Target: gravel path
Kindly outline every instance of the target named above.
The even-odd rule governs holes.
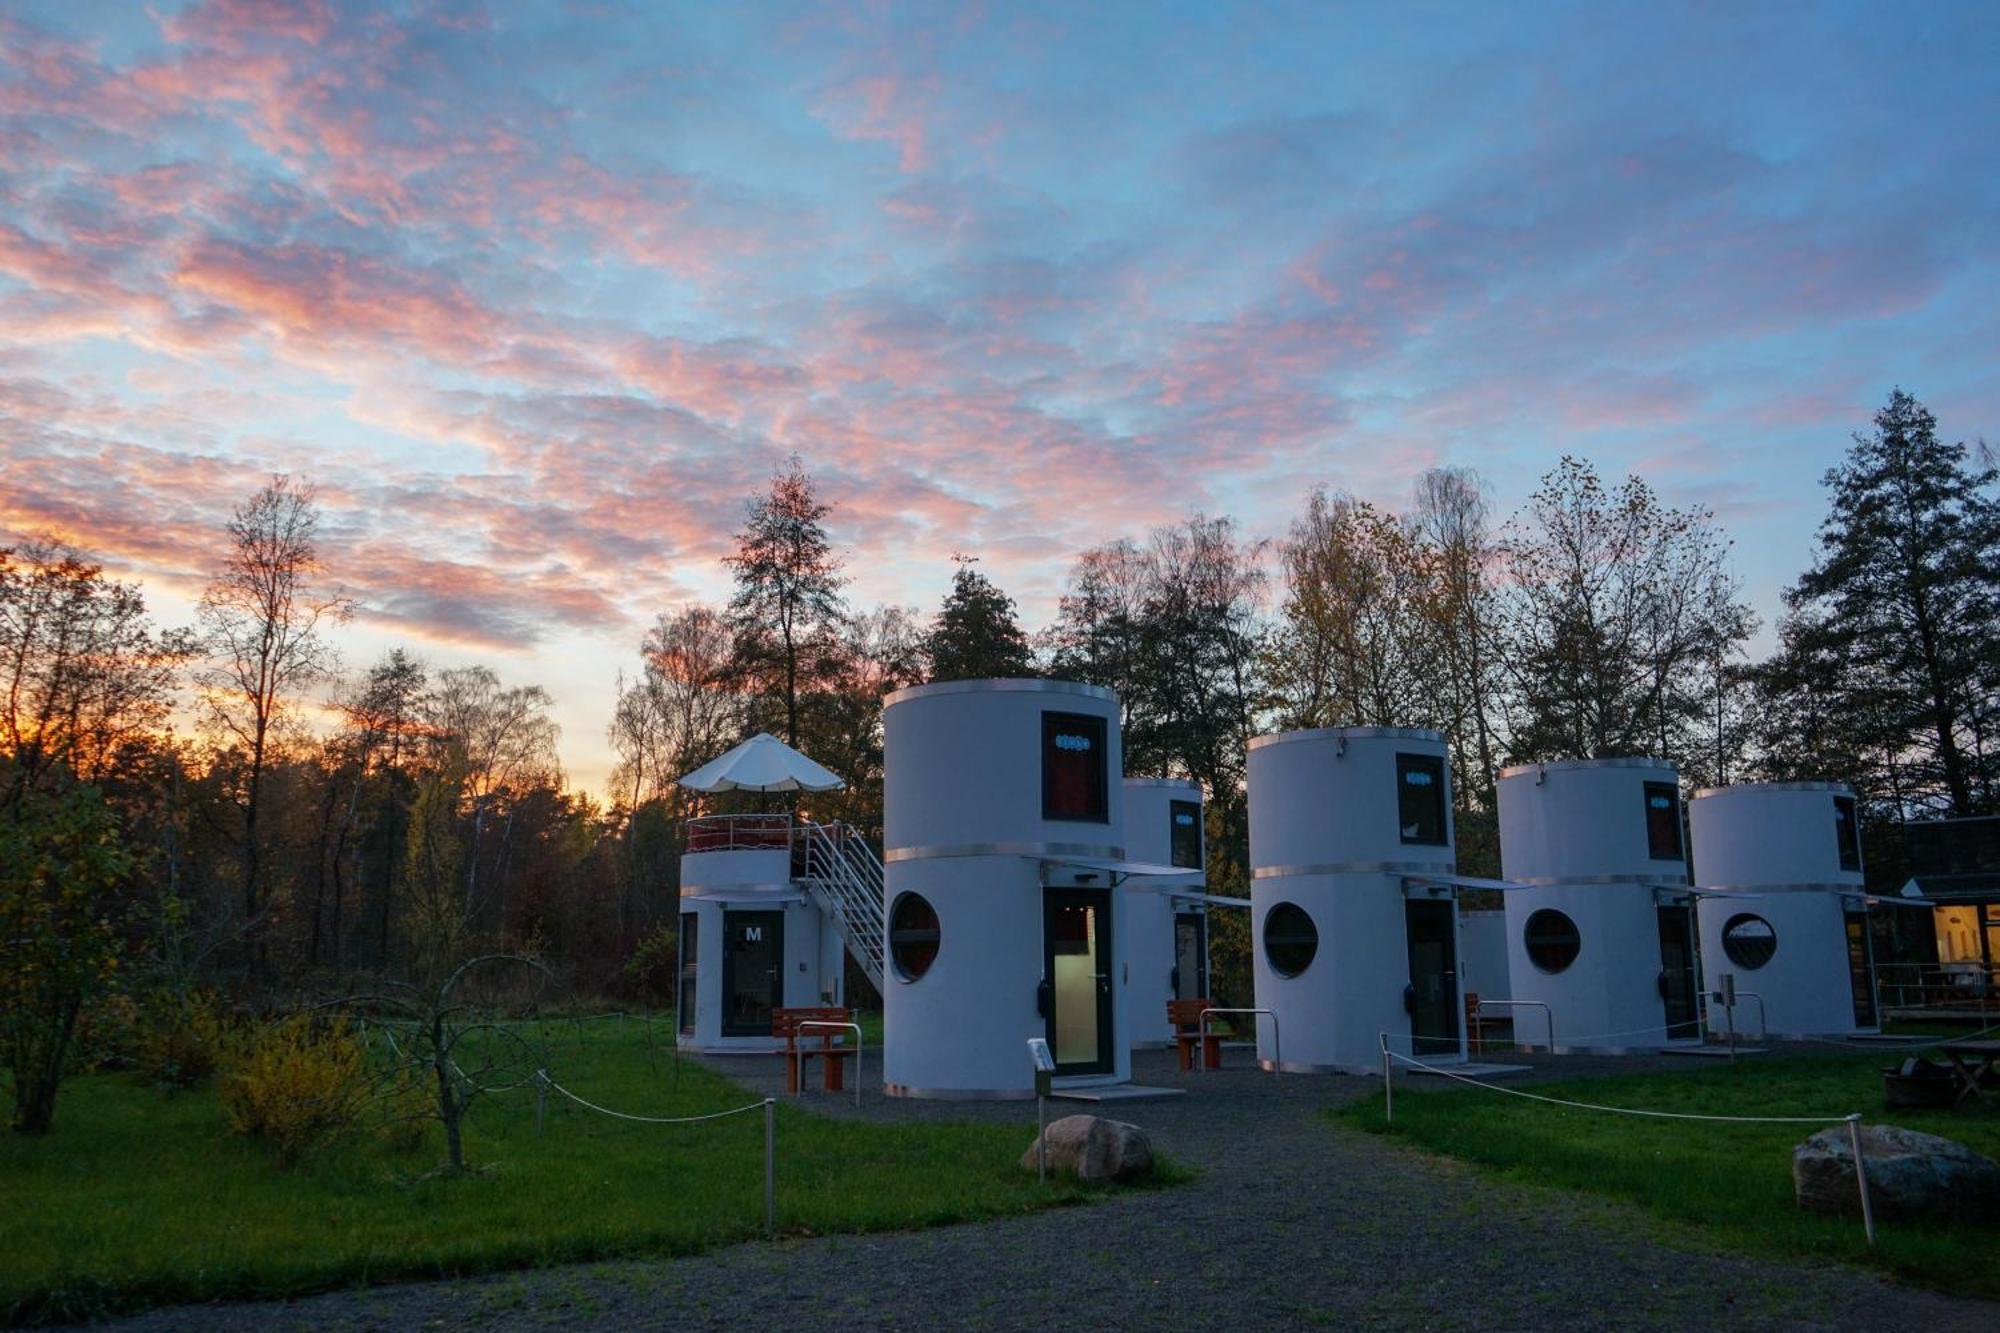
[[[1139,1053],[1134,1072],[1143,1083],[1190,1086],[1187,1098],[1117,1107],[1107,1113],[1144,1125],[1157,1146],[1202,1170],[1200,1180],[1174,1189],[1120,1194],[1088,1207],[916,1233],[744,1245],[689,1259],[586,1265],[466,1280],[336,1292],[288,1302],[176,1308],[118,1322],[126,1330],[224,1330],[597,1327],[699,1329],[1029,1329],[1065,1325],[1112,1329],[1269,1328],[1352,1324],[1383,1328],[1921,1328],[1927,1333],[2000,1328],[2000,1306],[1896,1286],[1854,1268],[1740,1258],[1706,1249],[1622,1205],[1504,1182],[1328,1122],[1313,1111],[1379,1090],[1371,1079],[1268,1076],[1241,1070],[1184,1078],[1164,1053]],[[1017,1104],[910,1104],[871,1096],[861,1110],[820,1093],[812,1101],[831,1115],[1003,1119],[1032,1128],[1032,1108]],[[714,1063],[753,1088],[776,1090],[776,1061],[738,1058]],[[1599,1062],[1568,1059],[1562,1077],[1595,1073]],[[1629,1072],[1650,1062],[1622,1060],[1606,1066]]]

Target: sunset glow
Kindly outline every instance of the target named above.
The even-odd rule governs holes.
[[[1748,598],[1769,624],[1825,507],[1817,480],[1898,382],[1925,400],[1950,438],[2000,438],[2000,26],[1981,4],[1794,6],[1032,6],[732,5],[200,3],[113,7],[30,1],[0,16],[0,542],[53,530],[142,582],[162,623],[188,623],[230,510],[275,471],[318,483],[328,570],[360,606],[339,644],[351,668],[400,643],[444,666],[476,661],[554,694],[571,781],[601,788],[614,677],[656,612],[727,597],[726,554],[746,500],[796,451],[829,501],[857,601],[935,608],[963,551],[1043,625],[1077,551],[1203,509],[1278,536],[1317,484],[1396,504],[1427,465],[1478,468],[1504,518],[1563,452],[1648,478],[1670,503],[1710,505],[1734,539]]]

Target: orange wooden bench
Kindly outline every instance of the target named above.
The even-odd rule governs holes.
[[[1464,997],[1465,1020],[1469,1054],[1474,1055],[1484,1054],[1485,1035],[1487,1027],[1498,1027],[1500,1020],[1482,1015],[1480,996],[1475,992],[1467,992]]]
[[[1168,1019],[1175,1034],[1179,1069],[1185,1072],[1194,1069],[1194,1051],[1198,1040],[1203,1047],[1203,1065],[1209,1069],[1220,1069],[1221,1038],[1212,1031],[1204,1038],[1200,1032],[1201,1014],[1213,1006],[1213,1002],[1206,998],[1167,1000]]]
[[[800,1032],[800,1025],[807,1023],[844,1023],[852,1021],[850,1011],[842,1007],[775,1008],[772,1012],[772,1035],[784,1037],[788,1095],[798,1095],[802,1084],[802,1067],[805,1060],[817,1056],[822,1060],[824,1090],[844,1091],[844,1061],[857,1055],[857,1049],[854,1045],[835,1046],[836,1037],[853,1035],[831,1028],[819,1027]]]

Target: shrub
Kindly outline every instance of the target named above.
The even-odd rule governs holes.
[[[104,996],[80,1013],[75,1039],[73,1064],[79,1071],[90,1072],[133,1068],[137,1062],[140,1037],[140,1008],[128,994],[115,993]]]
[[[220,1099],[233,1132],[263,1139],[273,1148],[281,1165],[288,1167],[309,1158],[353,1130],[366,1114],[373,1092],[363,1045],[344,1020],[319,1020],[299,1014],[262,1028],[245,1043],[220,1084]]]
[[[177,991],[163,990],[153,993],[142,1010],[137,1046],[138,1070],[155,1084],[170,1090],[197,1087],[213,1076],[225,1057],[229,1035],[218,997],[211,990]]]
[[[677,928],[673,922],[662,922],[637,943],[622,970],[624,976],[632,985],[638,997],[650,1004],[673,994],[679,971]]]

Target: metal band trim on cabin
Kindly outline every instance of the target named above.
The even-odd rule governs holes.
[[[776,884],[740,883],[701,885],[684,885],[680,895],[683,900],[774,903],[808,902],[808,895],[791,880]]]
[[[1075,682],[1034,678],[1005,678],[938,682],[904,687],[886,695],[883,700],[884,708],[914,699],[961,693],[1037,692],[1079,696],[1115,703],[1117,699],[1116,692],[1106,687]]]
[[[1653,769],[1678,775],[1676,767],[1668,760],[1647,756],[1624,756],[1593,759],[1576,759],[1514,765],[1500,770],[1497,777],[1504,778],[1526,773],[1623,768]]]
[[[1125,861],[1125,847],[1112,845],[1050,842],[980,842],[963,844],[918,846],[886,849],[883,858],[885,863],[977,856],[1014,856],[1039,859],[1056,859],[1083,857],[1115,861]],[[1189,870],[1189,874],[1198,874],[1200,870]]]
[[[1450,861],[1405,862],[1401,861],[1356,861],[1348,862],[1258,867],[1251,872],[1255,880],[1308,876],[1377,873],[1409,875],[1450,874],[1454,863]]]
[[[1857,873],[1856,881],[1734,885],[1718,885],[1704,884],[1691,886],[1691,891],[1701,895],[1734,895],[1753,896],[1809,892],[1832,893],[1854,895],[1867,892]]]
[[[1755,792],[1764,791],[1823,792],[1836,795],[1855,796],[1854,789],[1848,784],[1829,781],[1793,781],[1795,782],[1745,783],[1696,789],[1690,800],[1698,800],[1733,791]]]
[[[1532,887],[1583,887],[1603,885],[1641,885],[1683,891],[1692,891],[1692,886],[1683,881],[1674,881],[1658,874],[1636,873],[1585,876],[1514,877],[1512,882]]]
[[[1354,740],[1387,738],[1392,739],[1443,743],[1445,739],[1443,732],[1430,729],[1390,727],[1331,727],[1308,729],[1263,735],[1251,739],[1247,749],[1254,750],[1277,744],[1335,738]]]

